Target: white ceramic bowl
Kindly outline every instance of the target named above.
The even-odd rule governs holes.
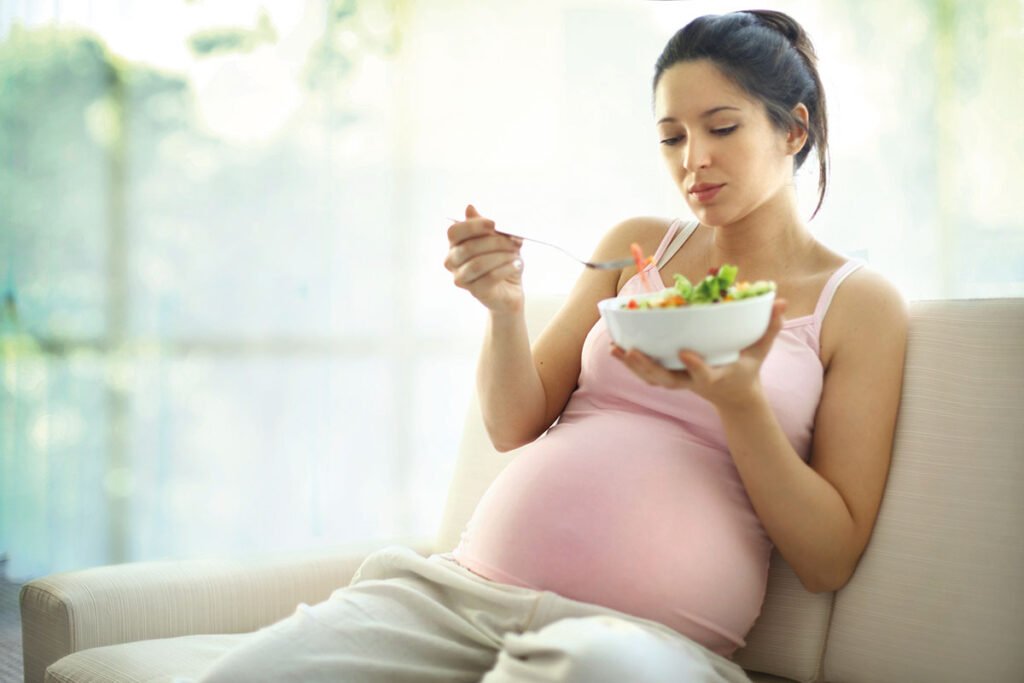
[[[678,357],[678,351],[685,349],[696,351],[711,365],[728,364],[738,359],[739,351],[760,339],[768,327],[775,292],[771,291],[758,296],[734,301],[654,309],[628,309],[622,307],[631,299],[641,300],[648,297],[660,296],[660,293],[616,297],[603,300],[598,303],[599,310],[615,343],[627,350],[635,348],[654,358],[669,369],[682,369],[686,367]]]

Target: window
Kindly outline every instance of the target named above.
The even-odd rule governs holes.
[[[587,255],[605,229],[632,214],[680,214],[685,208],[660,165],[649,107],[652,63],[670,35],[695,15],[743,8],[740,3],[579,0],[468,3],[451,0],[324,0],[221,3],[94,0],[89,3],[6,3],[0,9],[0,274],[6,300],[0,331],[0,548],[12,578],[116,561],[426,538],[436,528],[469,400],[484,314],[443,269],[446,220],[471,202],[504,225]],[[864,258],[902,288],[908,299],[1024,295],[1024,226],[1015,212],[1013,182],[1024,172],[1024,130],[1017,120],[1024,47],[1024,7],[1016,0],[878,3],[793,1],[762,3],[794,14],[816,41],[830,106],[833,177],[824,207],[811,226],[833,249]],[[578,268],[555,251],[527,244],[526,285],[532,297],[559,297],[570,287]],[[796,182],[811,214],[816,177],[801,171]]]

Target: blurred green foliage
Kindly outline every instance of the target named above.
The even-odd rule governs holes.
[[[350,75],[362,59],[368,55],[395,56],[401,48],[401,33],[399,28],[405,4],[402,0],[378,1],[361,3],[357,0],[332,0],[323,37],[313,45],[307,62],[305,80],[308,87],[314,91],[324,88],[331,89],[334,84]]]
[[[77,30],[50,28],[28,30],[15,27],[0,47],[0,171],[0,245],[6,261],[0,264],[17,287],[26,326],[42,334],[96,338],[103,335],[109,322],[107,282],[111,261],[111,230],[124,223],[124,180],[130,160],[151,157],[154,146],[165,133],[189,126],[192,116],[189,89],[185,79],[115,57],[97,36]]]
[[[184,242],[208,229],[209,209],[248,185],[264,183],[284,159],[303,154],[298,136],[287,132],[261,148],[239,149],[207,131],[198,119],[196,98],[185,76],[126,60],[113,53],[99,36],[72,28],[50,27],[27,29],[15,25],[0,47],[0,179],[0,275],[15,284],[23,325],[39,337],[85,340],[100,343],[123,332],[131,293],[128,288],[137,257],[131,246],[140,231],[173,233],[184,254],[189,251]],[[297,125],[349,126],[359,116],[345,86],[365,58],[394,55],[400,41],[396,13],[403,4],[398,0],[334,0],[326,11],[322,37],[310,46],[302,76],[314,116]],[[180,38],[201,58],[248,52],[277,41],[277,32],[265,10],[259,13],[254,28],[215,28]],[[208,206],[208,214],[201,218],[192,208]]]
[[[330,14],[335,21],[342,21],[355,15],[358,8],[358,0],[332,0],[330,7]]]
[[[261,12],[255,29],[231,28],[208,29],[197,33],[188,39],[188,43],[194,54],[202,56],[224,52],[249,52],[263,44],[276,42],[278,36],[265,10]]]

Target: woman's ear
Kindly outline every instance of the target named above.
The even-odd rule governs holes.
[[[790,129],[786,139],[787,148],[790,154],[795,155],[801,151],[808,140],[809,120],[809,112],[806,106],[802,103],[798,103],[792,110],[793,115],[802,125],[793,125]]]

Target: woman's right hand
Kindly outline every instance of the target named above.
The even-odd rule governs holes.
[[[520,254],[521,240],[497,232],[493,221],[482,217],[470,204],[466,209],[466,220],[453,223],[448,229],[449,249],[444,265],[453,275],[456,286],[467,290],[490,310],[496,312],[517,312],[523,308],[523,293],[521,279],[523,264]]]

